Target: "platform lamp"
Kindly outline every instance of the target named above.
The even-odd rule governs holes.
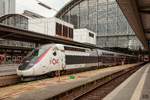
[[[40,6],[44,7],[50,10],[54,10],[54,11],[58,12],[58,10],[50,7],[50,6],[47,5],[38,0],[36,0]]]

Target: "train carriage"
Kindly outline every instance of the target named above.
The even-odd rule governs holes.
[[[84,48],[78,47],[68,46],[64,46],[65,55],[65,59],[64,57],[65,61],[66,69],[72,69],[81,68],[85,68],[93,66],[98,66],[98,60],[97,51],[93,49]]]

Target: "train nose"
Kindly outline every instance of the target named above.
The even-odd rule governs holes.
[[[32,63],[23,63],[25,64],[21,64],[18,68],[18,70],[27,70],[33,67],[35,65]]]
[[[31,69],[25,70],[18,70],[17,68],[17,75],[20,76],[33,76],[34,72],[34,69],[32,67]]]

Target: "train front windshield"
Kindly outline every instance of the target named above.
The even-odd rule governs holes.
[[[22,63],[19,67],[19,70],[23,70],[31,68],[37,61],[49,48],[49,46],[44,46],[37,48],[33,50],[30,54],[27,55],[27,58],[26,56]]]
[[[30,60],[30,62],[35,63],[40,56],[44,53],[45,53],[47,49],[43,48],[35,48],[37,49],[33,50],[34,51],[30,53],[25,59],[26,60]]]

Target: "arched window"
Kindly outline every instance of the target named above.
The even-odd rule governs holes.
[[[0,24],[2,24],[14,27],[22,29],[28,29],[28,18],[22,15],[18,14],[7,14],[9,15],[5,15],[1,17],[0,18]]]

